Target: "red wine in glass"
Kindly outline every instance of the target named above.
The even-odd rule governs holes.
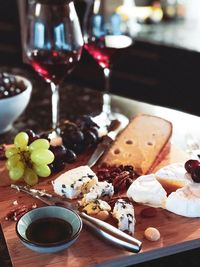
[[[59,89],[60,83],[72,70],[80,59],[83,45],[83,40],[79,20],[75,9],[74,2],[70,0],[32,0],[28,2],[28,8],[25,39],[26,39],[24,47],[28,60],[37,73],[43,77],[50,85],[52,93],[52,125],[53,133],[58,134],[60,133],[59,124]]]
[[[63,51],[49,50],[51,51],[45,50],[36,50],[31,52],[29,56],[30,58],[30,63],[36,72],[40,75],[48,82],[52,82],[56,85],[60,83],[65,76],[71,72],[79,60],[81,55],[81,50],[79,51]]]
[[[110,84],[109,86],[111,68],[113,64],[117,57],[122,53],[124,49],[132,45],[132,31],[133,17],[131,14],[132,8],[134,5],[134,0],[122,1],[124,0],[94,0],[89,3],[85,15],[83,31],[84,35],[84,47],[99,65],[103,69],[105,80],[105,85],[103,93],[103,101],[102,112],[100,115],[104,120],[107,125],[114,119],[121,120],[126,120],[125,115],[111,111],[111,107]],[[123,14],[124,10],[128,10],[129,11]]]
[[[124,49],[128,47],[132,44],[132,40],[130,37],[123,35],[107,35],[99,38],[94,38],[96,39],[89,40],[85,43],[84,47],[89,53],[97,62],[102,68],[109,68],[110,70],[111,65],[115,60]]]

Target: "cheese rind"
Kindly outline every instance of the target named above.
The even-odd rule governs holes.
[[[166,206],[165,208],[169,211],[182,216],[189,217],[200,217],[200,184],[194,183],[192,183],[182,188],[177,190],[176,192],[172,192],[168,197],[166,202]]]
[[[144,175],[137,178],[131,185],[128,189],[127,194],[128,197],[134,201],[140,203],[155,207],[164,207],[167,198],[167,194],[163,187],[161,185],[157,180],[154,174],[150,174],[148,175]]]
[[[156,178],[168,192],[171,192],[183,187],[188,184],[193,182],[190,176],[186,171],[183,163],[174,163],[169,165],[168,165],[158,170],[155,174]]]
[[[95,173],[87,166],[81,166],[76,168],[75,168],[68,171],[59,176],[59,177],[52,182],[53,188],[55,193],[59,195],[64,196],[67,198],[72,199],[82,197],[84,193],[88,192],[92,186],[94,186],[98,181],[98,179]]]
[[[134,210],[133,206],[122,199],[118,199],[115,204],[113,209],[112,216],[118,220],[118,228],[123,231],[127,231],[132,234],[134,234],[135,222]]]

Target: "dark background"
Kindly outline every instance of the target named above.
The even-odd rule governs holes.
[[[200,115],[198,92],[198,87],[200,83],[199,67],[200,59],[200,40],[198,49],[191,49],[187,46],[188,40],[196,36],[190,34],[197,31],[197,35],[200,36],[195,24],[190,24],[183,21],[162,22],[159,26],[153,25],[149,25],[148,32],[139,34],[132,46],[123,53],[120,57],[116,59],[111,76],[111,92],[120,95],[147,102],[181,110],[198,115]],[[8,0],[0,2],[0,66],[14,66],[27,69],[33,71],[30,67],[23,64],[22,59],[21,34],[16,0]],[[103,71],[92,58],[84,51],[82,58],[80,63],[67,80],[78,83],[84,86],[88,86],[97,90],[102,90],[104,86]],[[82,0],[78,0],[74,2],[81,21],[82,22],[86,3]],[[157,41],[158,34],[162,35]],[[191,44],[194,41],[190,40]],[[20,2],[25,0],[19,0]],[[187,39],[181,39],[182,37]]]

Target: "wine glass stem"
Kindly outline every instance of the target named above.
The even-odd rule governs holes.
[[[59,128],[58,129],[59,125],[59,86],[54,84],[53,82],[50,83],[52,94],[52,128],[57,132]]]
[[[105,83],[105,87],[103,95],[103,105],[102,109],[103,113],[105,113],[108,117],[111,113],[111,98],[109,90],[110,92],[110,69],[106,68],[103,69],[104,73]]]

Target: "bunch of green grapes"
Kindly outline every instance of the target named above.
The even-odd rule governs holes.
[[[33,185],[37,184],[38,180],[38,176],[41,177],[47,177],[52,173],[48,165],[54,161],[54,155],[49,149],[50,145],[48,139],[38,139],[29,144],[29,135],[25,132],[19,132],[14,139],[14,143],[11,147],[7,148],[5,154],[7,158],[6,166],[9,171],[9,175],[12,180],[17,181],[23,179],[29,185]]]

